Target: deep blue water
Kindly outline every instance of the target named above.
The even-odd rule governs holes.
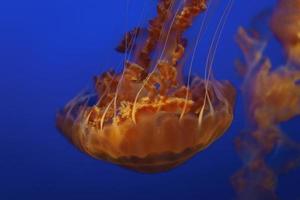
[[[153,175],[139,174],[89,157],[75,149],[55,128],[55,114],[67,101],[91,83],[91,77],[117,65],[121,57],[113,51],[126,30],[138,23],[141,10],[145,3],[146,16],[144,23],[154,14],[156,1],[140,0],[130,0],[127,12],[125,0],[98,1],[94,0],[81,1],[77,0],[27,1],[12,0],[0,2],[0,87],[1,91],[0,108],[0,200],[17,199],[98,199],[105,200],[122,199],[141,200],[164,199],[232,199],[236,196],[229,179],[242,164],[234,149],[233,140],[244,127],[241,99],[238,95],[234,122],[226,134],[208,148],[183,165],[169,172]],[[252,18],[261,11],[273,5],[273,0],[250,1],[236,0],[223,33],[214,65],[215,77],[230,80],[238,87],[241,81],[234,69],[234,60],[241,55],[233,39],[238,26],[248,26]],[[280,178],[278,191],[282,199],[300,199],[299,183],[300,179],[300,170],[295,170]],[[295,132],[299,129],[299,121],[295,121],[286,128]],[[208,45],[199,48],[204,52]],[[280,59],[274,53],[274,59]]]

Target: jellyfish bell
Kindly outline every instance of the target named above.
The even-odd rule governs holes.
[[[275,35],[283,45],[285,49],[287,55],[292,63],[296,64],[300,66],[300,0],[279,0],[274,11],[272,16],[270,25],[272,30]]]
[[[142,44],[134,44],[134,39],[139,31],[132,31],[127,34],[119,47],[118,51],[127,51],[128,47],[137,47],[132,60],[126,60],[122,73],[107,72],[95,78],[95,94],[86,94],[77,96],[57,114],[57,127],[72,143],[82,151],[95,158],[108,161],[127,168],[141,172],[152,173],[169,170],[182,163],[211,144],[225,132],[232,122],[235,91],[231,84],[227,81],[220,81],[210,78],[193,77],[186,83],[182,78],[181,69],[188,63],[179,64],[184,54],[186,45],[183,36],[183,32],[192,25],[193,18],[206,10],[207,2],[203,0],[177,1],[160,0],[158,6],[158,15],[150,23],[148,30],[148,36]],[[153,58],[152,53],[158,50],[159,56]],[[212,71],[208,69],[208,75]]]
[[[148,97],[142,97],[136,104],[135,123],[131,116],[133,104],[127,101],[119,102],[118,113],[115,117],[112,108],[108,108],[108,105],[101,107],[97,105],[89,106],[77,100],[71,107],[67,107],[58,115],[57,124],[60,129],[71,141],[75,145],[83,151],[96,158],[107,160],[125,167],[145,172],[155,172],[168,170],[185,161],[197,152],[205,148],[223,134],[232,122],[232,109],[230,106],[232,100],[233,92],[231,86],[225,84],[224,88],[211,88],[210,92],[213,103],[214,111],[209,111],[209,107],[200,96],[205,94],[205,89],[203,85],[193,86],[193,93],[187,103],[188,104],[184,115],[180,118],[186,100],[181,96],[158,97],[152,100]],[[228,96],[220,98],[215,93],[226,92]],[[231,99],[227,102],[223,102],[225,98]],[[199,121],[201,114],[201,121]]]

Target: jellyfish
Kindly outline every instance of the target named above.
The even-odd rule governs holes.
[[[246,117],[248,125],[247,129],[241,133],[235,141],[237,150],[244,162],[244,166],[232,177],[233,184],[238,194],[238,199],[278,199],[277,188],[278,177],[281,173],[285,173],[292,168],[299,166],[300,162],[300,144],[289,138],[287,134],[282,131],[280,125],[285,122],[300,115],[300,71],[298,65],[300,53],[298,49],[297,35],[299,35],[299,23],[300,15],[296,12],[290,12],[299,8],[299,1],[283,1],[279,0],[277,5],[272,14],[270,20],[270,30],[275,36],[281,44],[286,53],[286,64],[274,68],[270,57],[266,54],[265,50],[268,44],[268,39],[263,36],[259,30],[246,30],[243,28],[239,28],[236,39],[244,55],[244,62],[238,62],[238,71],[242,74],[244,81],[241,89],[245,100]],[[284,159],[276,158],[282,149],[287,150],[295,154],[289,159]],[[277,160],[275,164],[270,161],[270,155],[274,154],[272,158]]]
[[[69,102],[57,115],[57,127],[77,148],[94,158],[107,161],[126,168],[145,173],[155,173],[169,170],[183,163],[200,151],[206,148],[226,132],[232,121],[235,95],[235,90],[229,81],[219,81],[212,78],[211,62],[212,56],[208,58],[208,63],[205,67],[207,73],[205,77],[191,76],[191,64],[184,61],[185,52],[188,42],[183,33],[190,27],[197,16],[206,12],[208,5],[207,0],[159,0],[157,7],[157,16],[150,20],[148,28],[144,29],[139,27],[127,32],[116,50],[121,53],[133,55],[131,59],[127,58],[124,63],[122,72],[108,71],[94,78],[95,91],[79,95]],[[223,26],[232,4],[228,3],[219,27]],[[183,67],[189,68],[188,80],[184,80]],[[210,49],[212,55],[215,50],[214,45]],[[147,35],[138,40],[139,35]]]

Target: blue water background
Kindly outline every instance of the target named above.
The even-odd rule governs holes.
[[[238,96],[234,122],[226,134],[208,148],[183,165],[169,172],[153,175],[140,174],[89,157],[75,149],[55,128],[55,114],[65,103],[80,91],[90,85],[92,76],[117,65],[121,57],[112,50],[121,39],[124,32],[137,23],[142,8],[145,3],[148,18],[154,15],[156,1],[131,0],[126,12],[126,0],[91,0],[83,1],[75,0],[29,1],[12,0],[0,2],[0,89],[1,93],[0,108],[0,200],[23,199],[67,199],[102,200],[125,199],[138,200],[171,199],[193,200],[202,199],[232,199],[236,196],[229,179],[242,164],[234,149],[233,143],[234,139],[244,127],[243,109],[240,94]],[[242,82],[234,70],[234,60],[241,55],[234,41],[234,35],[239,25],[248,26],[252,18],[261,11],[273,5],[273,0],[250,1],[236,0],[223,33],[214,64],[215,77],[230,80],[237,86]],[[283,199],[294,199],[300,196],[299,184],[300,170],[295,170],[290,173],[280,177],[279,192]],[[299,129],[299,121],[295,121],[287,128],[292,132]],[[273,54],[275,61],[279,61],[283,58],[278,52]],[[201,45],[202,51],[207,51],[208,45]]]

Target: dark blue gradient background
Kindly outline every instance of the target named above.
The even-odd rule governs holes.
[[[235,194],[230,183],[230,177],[242,164],[233,147],[233,140],[244,126],[240,95],[237,103],[235,120],[226,134],[206,150],[200,153],[185,164],[169,172],[153,175],[135,173],[107,163],[90,158],[73,147],[55,128],[55,114],[67,101],[91,83],[91,77],[117,64],[121,57],[112,50],[119,42],[127,27],[137,24],[137,19],[140,15],[142,5],[146,2],[147,18],[154,14],[156,1],[142,0],[132,0],[127,13],[125,0],[88,0],[84,1],[76,0],[29,1],[10,0],[0,2],[0,89],[1,93],[0,108],[0,200],[23,199],[68,199],[101,200],[124,199],[138,200],[171,199],[193,200],[200,199],[233,199]],[[274,4],[273,0],[250,1],[236,0],[224,31],[214,66],[216,77],[231,80],[237,87],[241,81],[234,69],[234,60],[241,55],[234,41],[234,34],[240,25],[247,26],[255,15]],[[278,191],[283,200],[300,198],[299,184],[300,170],[295,170],[288,174],[280,177]],[[299,130],[299,120],[288,127],[291,131]],[[208,49],[207,44],[203,49]]]

